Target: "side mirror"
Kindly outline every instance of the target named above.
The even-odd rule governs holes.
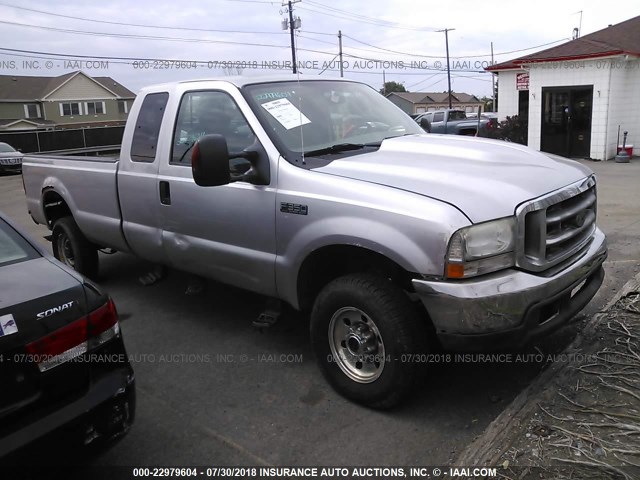
[[[193,147],[191,164],[193,177],[197,185],[202,186],[217,186],[229,184],[231,180],[229,161],[229,154],[227,144],[224,136],[217,134],[204,135]]]
[[[420,120],[420,125],[427,133],[431,132],[431,124],[427,118],[426,117],[422,117]]]

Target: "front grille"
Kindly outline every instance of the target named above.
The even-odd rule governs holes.
[[[595,177],[590,178],[522,205],[517,211],[519,248],[518,265],[527,270],[539,272],[552,267],[579,253],[591,240],[595,229],[597,201]]]
[[[21,163],[21,159],[19,158],[0,158],[0,165],[20,165]]]

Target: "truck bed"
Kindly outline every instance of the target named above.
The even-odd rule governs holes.
[[[42,202],[43,195],[50,189],[54,189],[68,205],[76,222],[87,238],[99,246],[107,246],[120,250],[127,250],[121,227],[121,216],[117,190],[118,157],[112,156],[27,155],[23,159],[23,175],[29,213],[37,223],[49,226],[45,213],[46,206],[56,200],[47,196]]]

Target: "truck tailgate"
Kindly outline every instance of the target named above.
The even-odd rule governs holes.
[[[107,246],[120,250],[128,250],[121,229],[121,218],[117,188],[117,179],[118,159],[114,157],[103,157],[35,155],[23,157],[23,176],[29,212],[37,223],[47,224],[44,210],[43,193],[46,189],[53,188],[67,204],[76,222],[85,236],[90,240],[100,246]]]

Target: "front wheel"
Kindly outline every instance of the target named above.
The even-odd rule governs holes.
[[[96,279],[98,271],[98,255],[96,247],[83,235],[73,218],[68,216],[59,219],[54,223],[52,234],[52,247],[55,258],[87,277]]]
[[[326,378],[338,392],[350,399],[374,408],[390,408],[404,399],[419,378],[420,366],[416,361],[427,349],[427,331],[414,306],[402,290],[388,280],[369,274],[354,274],[341,277],[329,283],[321,292],[315,302],[311,319],[311,340],[321,368]]]

